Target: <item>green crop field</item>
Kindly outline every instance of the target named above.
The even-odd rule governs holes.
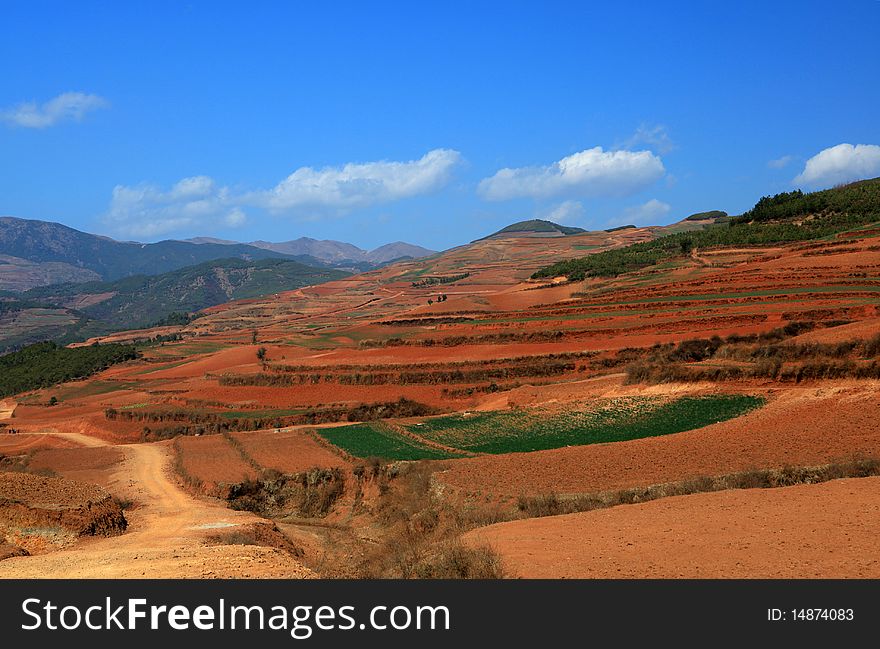
[[[419,444],[415,441],[397,433],[380,423],[364,423],[346,426],[326,428],[319,431],[326,440],[356,457],[364,458],[377,457],[392,460],[448,459],[455,456],[444,451]]]
[[[611,400],[593,409],[553,413],[539,411],[521,412],[513,411],[446,416],[430,419],[410,429],[423,437],[450,446],[473,452],[497,454],[551,449],[566,446],[621,441],[670,434],[694,429],[736,417],[764,404],[764,398],[735,394],[703,397],[686,397],[670,402],[649,398],[623,398]]]

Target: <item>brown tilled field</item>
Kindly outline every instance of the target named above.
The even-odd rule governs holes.
[[[203,484],[209,492],[220,485],[239,482],[257,477],[257,473],[251,465],[247,463],[227,439],[220,435],[212,435],[200,437],[182,437],[175,442],[175,450],[178,460],[180,473],[187,479],[191,479]]]
[[[233,435],[242,446],[247,455],[262,467],[292,474],[304,472],[314,467],[342,467],[347,465],[341,457],[316,441],[314,436],[302,430],[286,430],[278,432],[268,431],[237,433]]]
[[[770,489],[735,490],[671,497],[641,504],[619,506],[610,509],[504,523],[475,530],[465,537],[469,543],[487,543],[497,551],[512,575],[529,578],[873,578],[880,577],[880,538],[877,534],[879,478],[873,477]]]

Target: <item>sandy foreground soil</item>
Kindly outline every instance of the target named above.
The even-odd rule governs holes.
[[[837,480],[820,484],[771,489],[736,490],[688,495],[588,512],[503,523],[472,531],[464,539],[469,543],[486,543],[499,552],[509,572],[522,578],[880,578],[880,477]]]
[[[128,531],[120,536],[82,541],[73,548],[36,556],[11,558],[0,563],[0,578],[183,578],[308,578],[314,574],[283,551],[267,547],[248,545],[205,545],[205,536],[262,520],[252,514],[233,511],[209,501],[196,499],[182,491],[169,477],[169,448],[163,444],[138,444],[119,447],[126,456],[113,477],[117,482],[115,491],[137,501],[138,507],[125,513],[130,523]],[[92,444],[101,443],[93,438],[85,438]]]

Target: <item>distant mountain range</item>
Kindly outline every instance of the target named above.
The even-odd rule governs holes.
[[[250,261],[275,258],[296,261],[309,266],[326,268],[331,267],[354,271],[364,271],[400,258],[421,257],[434,253],[421,247],[400,242],[389,244],[368,252],[349,244],[332,241],[318,241],[305,238],[282,243],[256,242],[249,244],[206,238],[185,241],[169,240],[152,243],[120,242],[107,237],[85,233],[57,223],[0,216],[0,290],[23,291],[31,288],[53,284],[97,280],[111,281],[136,275],[156,275],[219,259],[236,259]]]
[[[380,265],[393,261],[408,258],[416,259],[431,255],[437,252],[415,245],[400,241],[383,245],[370,251],[364,250],[352,244],[333,240],[318,240],[307,237],[303,237],[293,240],[275,243],[260,240],[243,244],[291,256],[309,256],[327,263],[342,265],[353,262]],[[243,245],[238,242],[202,237],[185,240],[194,243],[201,244],[205,243],[227,245]]]
[[[348,243],[305,238],[279,243],[259,241],[248,244],[204,237],[187,241],[168,240],[155,243],[120,242],[107,237],[84,233],[57,223],[0,216],[0,352],[45,339],[68,343],[117,330],[152,326],[169,317],[181,317],[230,300],[260,296],[333,280],[397,260],[431,255],[433,251],[402,242],[391,243],[368,252]]]

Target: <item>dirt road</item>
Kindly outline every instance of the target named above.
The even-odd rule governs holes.
[[[0,562],[0,578],[163,578],[180,577],[203,578],[306,578],[314,575],[287,553],[277,549],[250,545],[205,545],[205,537],[237,526],[262,520],[250,513],[232,511],[218,503],[195,498],[181,490],[169,476],[170,448],[166,443],[118,446],[127,457],[114,474],[113,493],[130,498],[137,503],[137,507],[126,512],[130,530],[121,536],[83,540],[70,549],[29,557],[17,557]],[[88,438],[90,444],[101,441]]]

